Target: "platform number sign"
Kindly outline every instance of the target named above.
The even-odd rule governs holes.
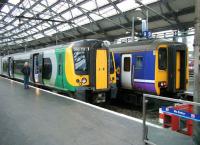
[[[152,37],[152,33],[149,31],[144,31],[143,33],[143,37],[150,38]]]

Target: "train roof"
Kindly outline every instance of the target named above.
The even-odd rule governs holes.
[[[27,54],[37,53],[49,50],[53,50],[57,48],[65,48],[72,44],[74,44],[78,46],[84,45],[88,43],[96,41],[97,42],[103,42],[103,41],[95,39],[84,39],[82,40],[78,40],[73,42],[65,43],[67,44],[62,44],[58,45],[50,46],[43,48],[32,50],[25,52],[21,52],[8,55],[4,56],[3,57],[5,58],[18,55]]]
[[[69,46],[70,45],[64,44],[59,44],[61,45],[56,45],[43,48],[32,50],[31,50],[24,52],[14,53],[9,55],[3,56],[3,58],[12,57],[12,56],[21,55],[26,55],[34,53],[37,53],[49,50],[53,50],[57,48],[61,48]]]
[[[136,51],[149,51],[154,50],[156,49],[158,45],[163,44],[169,44],[167,45],[172,44],[176,45],[178,44],[182,44],[186,45],[183,43],[182,43],[171,41],[164,39],[152,39],[148,40],[145,40],[133,42],[118,44],[110,45],[109,47],[112,51],[117,52],[124,51],[122,52],[126,51],[126,52],[135,50]]]

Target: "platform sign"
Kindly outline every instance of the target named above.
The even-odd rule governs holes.
[[[152,37],[152,33],[149,31],[144,31],[143,33],[143,37],[150,38]]]
[[[178,31],[174,31],[174,36],[178,36]]]
[[[195,114],[180,110],[178,110],[168,107],[162,107],[162,111],[165,113],[172,114],[176,116],[177,116],[188,119],[193,120],[199,122],[200,122],[200,115],[199,114]]]

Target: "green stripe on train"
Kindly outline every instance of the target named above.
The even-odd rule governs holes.
[[[76,88],[73,86],[68,82],[66,77],[67,77],[65,73],[65,63],[68,63],[64,61],[66,60],[65,58],[65,54],[66,48],[58,48],[55,50],[56,56],[56,60],[58,65],[57,70],[58,68],[57,73],[55,84],[56,87],[59,88],[66,90],[66,89],[70,91],[74,91],[72,92],[76,91]]]

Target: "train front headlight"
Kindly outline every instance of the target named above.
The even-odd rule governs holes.
[[[81,81],[82,85],[83,84],[87,83],[87,79],[86,78],[82,78]]]
[[[166,88],[167,87],[167,83],[164,81],[160,82],[159,81],[158,86],[161,88]]]

